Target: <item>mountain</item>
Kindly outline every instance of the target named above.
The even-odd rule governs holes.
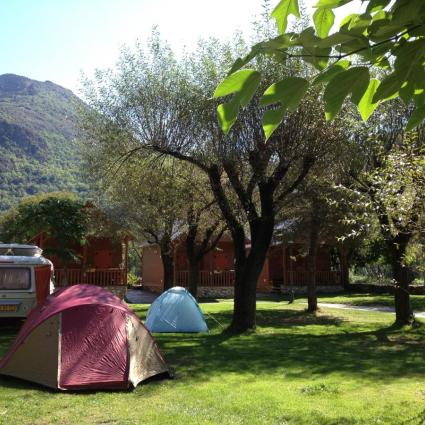
[[[77,107],[84,103],[70,91],[49,81],[42,82],[12,74],[0,75],[0,212],[5,210],[16,204],[22,197],[38,193],[63,190],[75,192],[82,195],[87,191],[87,185],[82,181],[81,164],[78,141],[79,133],[78,126]]]

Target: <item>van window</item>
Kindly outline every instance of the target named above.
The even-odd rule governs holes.
[[[31,285],[30,272],[30,268],[6,267],[0,267],[0,290],[22,290],[29,289]]]

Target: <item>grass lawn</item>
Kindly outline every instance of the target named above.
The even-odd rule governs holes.
[[[53,392],[32,384],[10,378],[0,378],[0,424],[221,424],[277,424],[324,424],[329,425],[368,424],[425,424],[425,322],[412,329],[397,330],[391,327],[393,314],[327,309],[314,316],[304,313],[305,305],[299,300],[293,304],[263,301],[258,303],[258,332],[237,336],[231,336],[223,332],[219,323],[226,327],[231,317],[232,302],[202,303],[211,330],[210,334],[157,334],[157,339],[176,373],[175,380],[150,381],[133,391],[115,392],[66,393]],[[17,328],[3,326],[0,338],[0,354],[4,353],[14,337]],[[133,305],[137,313],[143,318],[148,306]]]

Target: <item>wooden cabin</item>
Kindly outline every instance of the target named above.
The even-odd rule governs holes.
[[[87,243],[82,246],[72,247],[79,261],[68,263],[65,270],[65,266],[62,260],[56,255],[45,255],[53,262],[55,273],[55,286],[59,287],[77,284],[94,284],[98,286],[127,286],[127,280],[128,236],[118,237],[96,237],[92,236],[87,238]],[[32,243],[37,245],[42,249],[46,247],[53,248],[58,247],[55,241],[46,237],[42,232],[31,240]]]
[[[286,287],[295,287],[306,286],[308,282],[309,276],[307,261],[307,254],[305,249],[301,243],[288,243],[275,245],[270,248],[267,256],[268,270],[268,279],[271,285],[275,287],[283,286]],[[339,256],[335,248],[329,245],[323,244],[318,249],[316,260],[316,286],[343,286],[341,270],[341,262]]]
[[[303,245],[299,243],[288,243],[286,244],[276,244],[270,247],[264,266],[257,285],[258,292],[270,292],[287,288],[294,288],[307,286],[308,276],[306,258],[306,254],[303,249]],[[199,273],[199,280],[198,287],[217,288],[234,286],[234,254],[233,243],[229,235],[224,235],[215,248],[205,255],[201,262]],[[341,264],[333,248],[327,245],[321,245],[318,251],[316,269],[316,285],[321,286],[342,286]],[[159,245],[143,245],[142,266],[142,279],[144,287],[155,292],[163,292],[163,269]],[[175,285],[188,287],[189,266],[184,243],[176,242],[174,250],[174,275]],[[250,249],[250,244],[247,240],[245,248]]]

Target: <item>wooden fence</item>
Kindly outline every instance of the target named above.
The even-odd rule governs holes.
[[[305,271],[284,271],[283,281],[280,283],[286,286],[306,286],[309,282],[309,272]],[[321,286],[334,286],[341,285],[341,272],[337,271],[316,271],[316,285]]]
[[[199,279],[198,286],[203,287],[234,287],[234,271],[223,271],[219,272],[207,271],[202,271],[202,269],[199,273]],[[187,287],[189,280],[189,271],[176,271],[175,279],[176,285]]]
[[[113,268],[109,269],[97,269],[90,271],[85,271],[81,269],[67,269],[66,274],[66,280],[65,277],[65,269],[55,269],[55,286],[58,287],[69,286],[77,284],[91,284],[99,286],[122,286],[126,285],[126,270],[118,268]]]
[[[234,271],[224,271],[220,272],[204,271],[199,271],[199,281],[198,286],[205,287],[230,287],[234,286]],[[309,273],[306,271],[285,271],[282,280],[277,280],[273,281],[273,286],[279,285],[290,286],[306,286],[309,281]],[[316,285],[323,286],[336,286],[341,285],[341,273],[338,271],[316,271]],[[187,287],[189,279],[189,271],[176,271],[175,280],[175,284],[179,286]]]

